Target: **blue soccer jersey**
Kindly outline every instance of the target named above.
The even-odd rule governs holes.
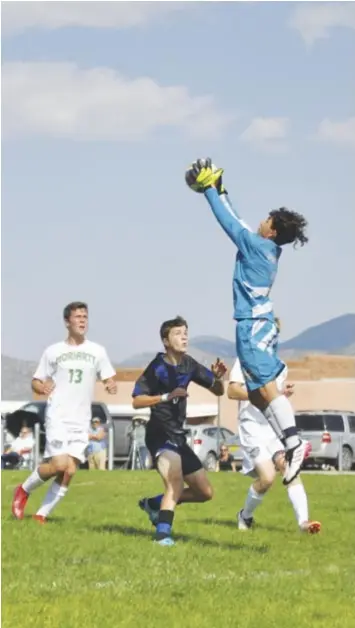
[[[251,230],[235,211],[226,194],[219,195],[215,188],[206,189],[205,195],[216,218],[226,233],[238,248],[233,280],[234,320],[253,319],[265,319],[274,322],[273,306],[269,295],[276,276],[279,258],[281,254],[281,248],[274,241],[264,238]]]

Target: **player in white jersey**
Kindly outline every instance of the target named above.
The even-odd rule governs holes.
[[[85,460],[85,451],[87,447],[91,416],[91,405],[93,400],[96,380],[100,377],[110,395],[117,393],[117,385],[114,378],[116,373],[103,347],[86,339],[88,324],[88,306],[82,302],[74,302],[65,307],[63,316],[68,332],[66,340],[50,346],[45,350],[32,380],[32,388],[35,393],[48,396],[45,417],[46,442],[43,462],[39,466],[27,479],[24,483],[16,488],[12,505],[12,513],[18,519],[23,519],[24,511],[29,495],[37,488],[53,477],[53,482],[49,488],[42,505],[34,517],[43,524],[50,513],[66,493],[79,464]]]
[[[271,487],[275,479],[277,470],[283,475],[285,468],[285,447],[265,418],[261,411],[251,404],[249,400],[239,360],[237,359],[231,371],[227,393],[229,398],[239,401],[239,435],[243,453],[243,463],[242,472],[255,478],[254,482],[249,489],[244,507],[237,515],[239,530],[249,530],[253,524],[253,514],[255,510],[262,502],[264,496]],[[295,515],[300,530],[312,534],[320,532],[320,522],[309,520],[307,495],[300,477],[299,476],[286,486]],[[278,390],[287,396],[291,396],[294,386],[286,383],[287,369],[286,364],[284,368],[276,379]]]

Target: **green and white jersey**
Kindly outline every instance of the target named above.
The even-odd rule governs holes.
[[[43,381],[50,377],[54,382],[55,387],[48,400],[46,411],[46,424],[52,425],[60,423],[66,426],[68,430],[81,431],[87,431],[90,425],[91,415],[91,405],[94,396],[95,384],[97,379],[105,380],[114,376],[115,372],[104,347],[86,339],[81,345],[72,345],[64,341],[49,346],[44,352],[33,378]]]

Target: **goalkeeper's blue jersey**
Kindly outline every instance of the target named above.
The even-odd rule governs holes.
[[[226,194],[219,195],[215,188],[210,188],[204,193],[216,218],[224,230],[238,248],[233,281],[234,315],[235,320],[252,319],[263,319],[274,320],[273,305],[269,297],[270,292],[276,276],[279,258],[281,254],[281,248],[271,240],[260,236],[249,228],[234,210]]]

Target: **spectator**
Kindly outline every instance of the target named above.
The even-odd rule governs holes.
[[[230,453],[227,445],[222,444],[220,448],[220,454],[219,458],[217,462],[217,466],[216,471],[231,471],[236,472],[236,463],[233,458],[233,457]]]
[[[30,461],[34,445],[34,438],[31,430],[27,427],[23,426],[18,437],[14,440],[1,457],[1,468],[5,469],[7,466],[11,468],[21,465],[22,466],[27,466]]]
[[[91,428],[89,434],[89,444],[87,449],[88,463],[90,470],[96,469],[101,470],[105,470],[106,466],[107,450],[106,433],[104,428],[101,424],[100,418],[96,417],[93,417],[91,423]]]

